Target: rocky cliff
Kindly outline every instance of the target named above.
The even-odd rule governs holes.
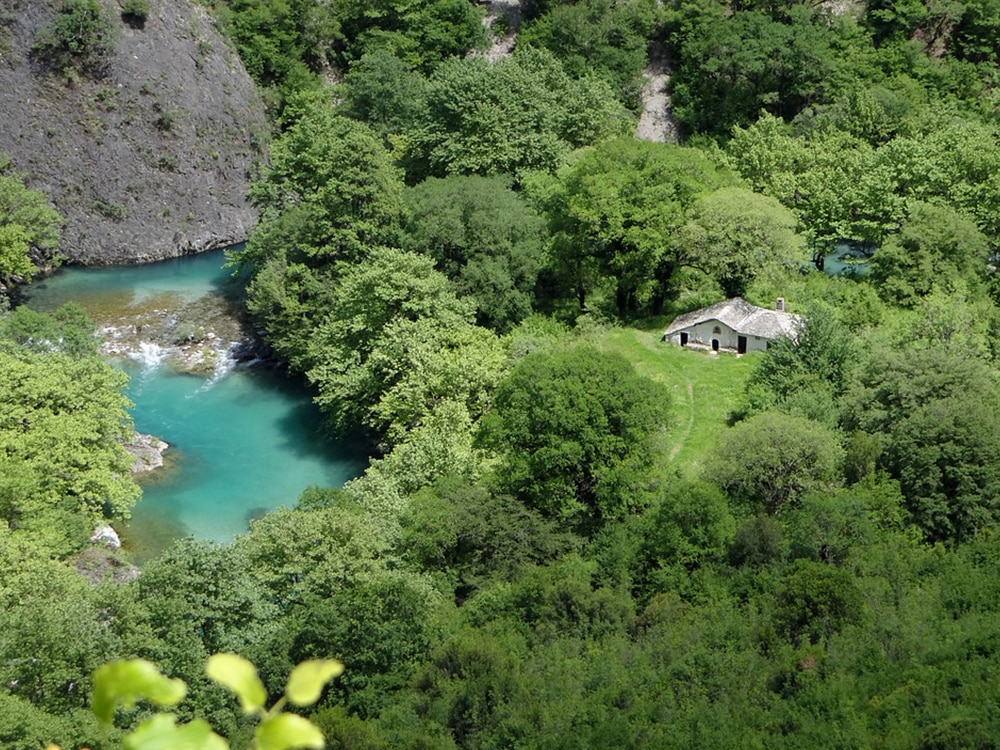
[[[0,151],[7,153],[30,187],[46,192],[66,220],[61,251],[73,262],[90,265],[136,263],[194,253],[244,240],[255,221],[255,213],[245,200],[249,176],[267,138],[263,104],[235,52],[223,40],[204,9],[186,0],[150,0],[143,23],[123,23],[117,0],[98,0],[120,35],[98,74],[62,71],[34,51],[41,32],[54,22],[62,0],[0,0]]]

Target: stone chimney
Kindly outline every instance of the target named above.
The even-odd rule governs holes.
[[[782,297],[778,297],[776,300],[775,310],[779,312],[785,312],[785,299]]]

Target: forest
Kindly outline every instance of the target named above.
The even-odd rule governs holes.
[[[176,721],[204,720],[234,748],[268,747],[239,702],[204,671],[209,655],[238,653],[254,664],[267,695],[280,695],[297,663],[336,658],[345,669],[301,715],[321,730],[330,749],[488,750],[504,748],[884,748],[888,750],[992,750],[1000,745],[1000,374],[1000,1],[527,0],[485,7],[467,0],[205,0],[266,99],[274,132],[249,194],[261,221],[228,262],[247,277],[247,307],[289,374],[309,382],[332,434],[359,431],[373,455],[367,471],[341,488],[310,487],[295,505],[263,516],[229,546],[181,540],[129,580],[88,581],[88,535],[96,522],[127,518],[139,495],[123,445],[132,430],[121,374],[99,358],[93,326],[72,305],[51,316],[16,307],[0,317],[0,610],[0,745],[9,749],[142,747],[129,732],[158,711],[152,703],[128,701],[107,728],[92,713],[92,673],[114,660],[141,658],[188,685]],[[674,316],[735,295],[770,309],[778,296],[806,320],[796,336],[744,357],[688,351],[659,340]],[[0,281],[22,283],[57,253],[59,218],[6,162],[0,173]],[[668,64],[677,143],[636,140],[644,71],[652,58]],[[491,56],[491,43],[516,32],[512,52]],[[850,254],[846,273],[831,273],[837,254]]]

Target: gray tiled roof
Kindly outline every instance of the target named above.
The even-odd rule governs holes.
[[[793,336],[803,320],[800,316],[781,311],[764,309],[753,305],[741,298],[737,297],[719,302],[707,307],[678,316],[665,331],[664,336],[669,336],[678,331],[700,323],[712,320],[718,320],[741,334],[758,336],[769,339],[773,339],[783,336]]]

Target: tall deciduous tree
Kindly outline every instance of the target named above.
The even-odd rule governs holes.
[[[8,340],[24,348],[40,353],[59,353],[78,358],[97,355],[100,341],[91,322],[82,307],[74,303],[68,303],[50,313],[39,313],[26,306],[20,306],[0,318],[0,339]]]
[[[861,372],[856,390],[851,395],[845,419],[846,427],[881,436],[884,447],[877,464],[899,480],[908,510],[930,540],[941,541],[960,541],[971,537],[977,530],[994,524],[1000,515],[1000,399],[987,364],[952,348],[939,347],[886,353],[872,359]]]
[[[548,212],[554,237],[553,260],[556,274],[571,286],[582,308],[591,289],[586,286],[592,277],[586,267],[594,265],[600,274],[614,280],[618,311],[623,314],[637,310],[641,302],[649,302],[655,312],[662,300],[674,270],[680,262],[675,232],[683,223],[685,210],[705,193],[735,182],[735,177],[714,163],[702,150],[621,138],[598,145],[575,162],[562,174],[561,186],[549,200]]]
[[[864,609],[863,599],[854,577],[850,571],[826,564],[801,559],[796,561],[780,583],[776,596],[775,621],[780,631],[794,642],[805,642],[816,643],[823,639],[828,639],[838,630],[846,625],[859,620]]]
[[[334,40],[338,31],[338,25],[331,11],[331,5],[310,0],[210,0],[222,28],[235,44],[244,65],[256,83],[264,89],[269,104],[281,107],[303,89],[318,89],[320,82],[317,72],[334,60]]]
[[[248,308],[262,322],[275,349],[299,371],[310,367],[308,340],[327,301],[341,261],[360,262],[373,247],[395,243],[405,210],[402,180],[380,138],[365,124],[335,114],[328,102],[316,101],[306,110],[300,120],[272,144],[270,165],[251,187],[250,198],[263,215],[245,248],[232,254],[232,261],[250,272]]]
[[[290,663],[328,657],[331,652],[338,654],[345,664],[345,675],[330,692],[329,701],[337,700],[362,717],[375,717],[384,705],[392,700],[392,694],[410,683],[416,669],[443,635],[435,610],[440,608],[440,595],[423,576],[397,571],[388,571],[367,580],[359,580],[332,593],[327,598],[306,603],[294,618],[288,618],[284,623],[291,646],[289,650]]]
[[[847,389],[861,354],[860,347],[854,334],[837,320],[832,309],[816,304],[811,306],[794,337],[785,337],[773,342],[759,360],[746,384],[747,410],[752,413],[777,407],[787,411],[799,412],[811,418],[836,424],[836,401]],[[831,420],[821,418],[826,412],[833,412]]]
[[[446,277],[434,270],[430,258],[398,250],[374,250],[365,265],[350,267],[332,293],[325,317],[314,338],[312,358],[316,364],[307,374],[320,390],[317,400],[341,429],[365,425],[379,439],[398,442],[409,430],[421,424],[442,401],[454,400],[464,404],[473,414],[483,411],[487,394],[500,375],[505,357],[497,337],[489,331],[472,326],[472,305],[456,297]]]
[[[773,411],[760,413],[734,426],[720,441],[706,469],[706,479],[717,483],[729,497],[754,511],[778,515],[787,508],[794,507],[807,492],[829,488],[835,485],[842,452],[837,435],[825,425],[800,416]]]
[[[396,136],[404,134],[414,127],[426,104],[426,79],[402,60],[385,50],[378,50],[367,54],[353,63],[344,78],[342,110],[349,116],[367,123],[384,136]]]
[[[529,170],[553,171],[572,149],[625,133],[631,122],[605,82],[590,78],[575,80],[569,77],[550,52],[528,48],[492,64],[482,57],[454,58],[443,63],[430,78],[427,93],[427,110],[409,138],[409,176],[414,179],[452,174],[519,174]]]
[[[893,170],[867,142],[838,130],[826,130],[811,134],[809,138],[796,137],[777,117],[766,115],[748,128],[737,128],[725,150],[734,168],[756,190],[777,199],[799,216],[801,232],[806,236],[818,267],[835,242],[846,240],[867,245],[878,245],[890,234],[898,230],[905,208]]]
[[[500,331],[507,331],[528,315],[532,309],[533,295],[541,259],[544,222],[510,187],[509,179],[502,177],[454,176],[442,179],[430,178],[409,191],[407,195],[410,211],[405,244],[412,249],[434,258],[437,269],[453,281],[457,294],[473,299],[478,323]]]
[[[0,351],[0,389],[5,395],[0,419],[0,518],[13,528],[27,530],[43,536],[56,552],[64,553],[83,543],[94,522],[106,517],[127,517],[141,492],[130,474],[133,459],[123,445],[134,435],[128,412],[129,402],[122,393],[127,377],[95,356],[76,359],[66,355],[7,349]]]
[[[936,288],[951,292],[982,290],[990,253],[990,243],[973,221],[951,208],[918,202],[913,204],[899,234],[892,237],[873,255],[871,262],[871,278],[883,298],[904,306],[912,306]]]
[[[805,258],[805,242],[795,231],[797,220],[794,214],[774,198],[760,195],[739,187],[726,187],[708,194],[697,200],[688,213],[688,220],[681,230],[679,252],[684,263],[704,271],[719,283],[727,297],[742,296],[759,273],[776,264],[798,266]]]
[[[478,440],[501,454],[497,477],[499,485],[546,515],[585,527],[622,517],[648,503],[657,481],[658,437],[668,424],[669,393],[636,373],[625,359],[586,347],[553,354],[532,354],[521,361],[498,388],[491,411],[483,418]]]
[[[3,174],[10,165],[6,155],[0,154],[0,284],[8,284],[13,281],[30,279],[37,269],[32,257],[36,255],[39,261],[53,262],[59,243],[63,218],[51,207],[44,193],[26,188],[22,175],[11,173]]]
[[[635,83],[646,63],[648,42],[654,30],[657,16],[657,5],[653,0],[628,0],[624,3],[610,0],[585,0],[584,2],[556,4],[539,17],[526,21],[519,32],[518,43],[541,46],[553,52],[571,75],[578,78],[597,73],[622,93]]]
[[[336,38],[340,61],[345,65],[362,57],[365,53],[386,50],[416,68],[429,72],[444,60],[454,57],[462,57],[471,50],[484,45],[486,40],[479,10],[467,0],[341,0],[333,5],[333,15],[339,26],[339,33]]]
[[[313,219],[315,235],[311,243],[296,242],[287,252],[289,258],[322,261],[333,259],[357,260],[371,245],[390,244],[397,238],[399,222],[404,213],[403,188],[400,177],[380,140],[367,125],[338,115],[329,103],[320,99],[310,103],[298,121],[271,145],[269,165],[251,187],[249,198],[264,214],[265,224],[274,217],[299,206],[309,206],[317,212]],[[269,256],[270,247],[258,248],[252,243],[238,258],[256,269],[260,264],[260,255]]]
[[[924,131],[914,136],[895,138],[877,151],[877,163],[880,170],[888,171],[900,193],[914,200],[947,205],[974,219],[978,227],[989,237],[1000,237],[1000,189],[995,178],[1000,168],[1000,133],[996,125],[983,123],[970,118],[955,118],[947,109],[929,118]]]
[[[68,715],[86,705],[86,691],[77,688],[104,661],[115,646],[115,627],[100,610],[93,586],[71,568],[52,559],[53,549],[8,528],[5,522],[0,522],[0,605],[4,612],[4,627],[0,639],[0,677],[3,681],[0,704],[9,703],[3,698],[11,694],[30,702],[36,710]],[[6,720],[0,734],[6,746],[28,747],[34,744],[22,736],[24,717],[12,722]],[[66,731],[57,721],[49,738]],[[85,719],[76,736],[83,736],[89,730]]]
[[[554,522],[507,495],[492,493],[485,487],[451,476],[415,494],[402,520],[403,532],[400,545],[405,557],[429,573],[445,573],[455,587],[456,596],[464,598],[477,589],[485,586],[492,577],[511,580],[522,566],[543,563],[569,550],[575,544],[572,535],[559,531]]]
[[[735,524],[728,501],[715,485],[707,482],[677,481],[667,487],[657,506],[642,516],[644,534],[639,553],[641,565],[639,575],[648,596],[666,588],[662,584],[675,581],[674,569],[686,572],[722,558],[735,532]]]
[[[723,2],[680,3],[672,42],[677,52],[674,82],[674,113],[690,131],[727,135],[734,126],[747,126],[763,110],[789,120],[807,105],[821,99],[830,83],[836,80],[832,48],[836,41],[835,26],[813,18],[811,8],[804,4],[792,5],[785,19],[777,20],[764,12],[743,10],[732,12]]]

